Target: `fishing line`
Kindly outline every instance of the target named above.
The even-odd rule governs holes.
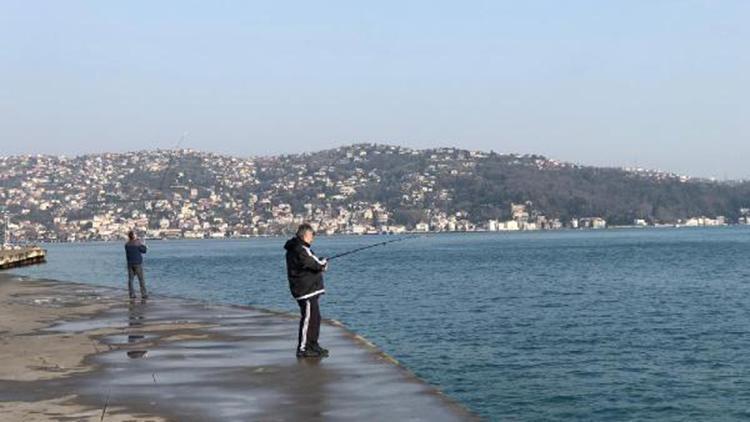
[[[333,255],[333,256],[326,258],[328,261],[339,258],[359,252],[372,248],[389,244],[422,237],[426,236],[428,235],[414,235],[386,241],[376,243],[353,249],[348,251]]]
[[[161,178],[159,185],[159,189],[157,191],[158,195],[136,199],[116,199],[87,202],[87,206],[91,205],[95,206],[99,206],[107,204],[124,204],[151,201],[156,201],[166,199],[164,193],[164,188],[165,182],[174,163],[175,157],[175,152],[183,142],[187,136],[189,132],[185,131],[182,135],[174,147]]]
[[[173,149],[172,155],[170,153],[170,158],[161,179],[159,190],[161,192],[163,192],[164,186],[165,181],[168,175],[174,161],[175,154],[173,153],[177,150],[188,134],[187,130],[182,135]]]

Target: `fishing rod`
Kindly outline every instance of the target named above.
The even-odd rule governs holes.
[[[170,152],[170,157],[167,165],[162,175],[159,191],[163,193],[164,187],[165,182],[168,175],[174,162],[175,154]],[[189,132],[185,131],[178,141],[173,149],[174,151],[178,150],[180,146],[183,142],[187,136]]]
[[[422,237],[424,236],[409,236],[391,240],[380,242],[373,244],[360,247],[344,252],[334,255],[325,259],[328,261],[342,257],[372,248],[402,241]]]

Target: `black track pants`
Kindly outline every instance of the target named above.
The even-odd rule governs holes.
[[[300,307],[301,316],[299,325],[298,346],[298,351],[304,351],[310,346],[318,344],[321,318],[318,304],[319,295],[297,301]]]

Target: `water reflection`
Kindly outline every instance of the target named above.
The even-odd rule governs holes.
[[[127,356],[132,359],[142,358],[145,357],[148,352],[147,350],[132,350],[126,352]]]
[[[139,302],[130,301],[128,305],[128,329],[136,329],[143,327],[145,319],[145,312],[147,307],[146,300],[144,299]],[[136,359],[145,357],[148,352],[147,350],[130,350],[126,352],[127,358]],[[127,339],[127,343],[130,344],[138,343],[146,337],[143,334],[129,333]]]

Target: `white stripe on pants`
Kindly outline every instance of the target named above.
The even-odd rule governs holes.
[[[300,351],[305,351],[305,346],[307,342],[307,331],[309,326],[310,314],[310,299],[306,299],[306,309],[305,316],[302,329],[302,336],[300,344]]]

